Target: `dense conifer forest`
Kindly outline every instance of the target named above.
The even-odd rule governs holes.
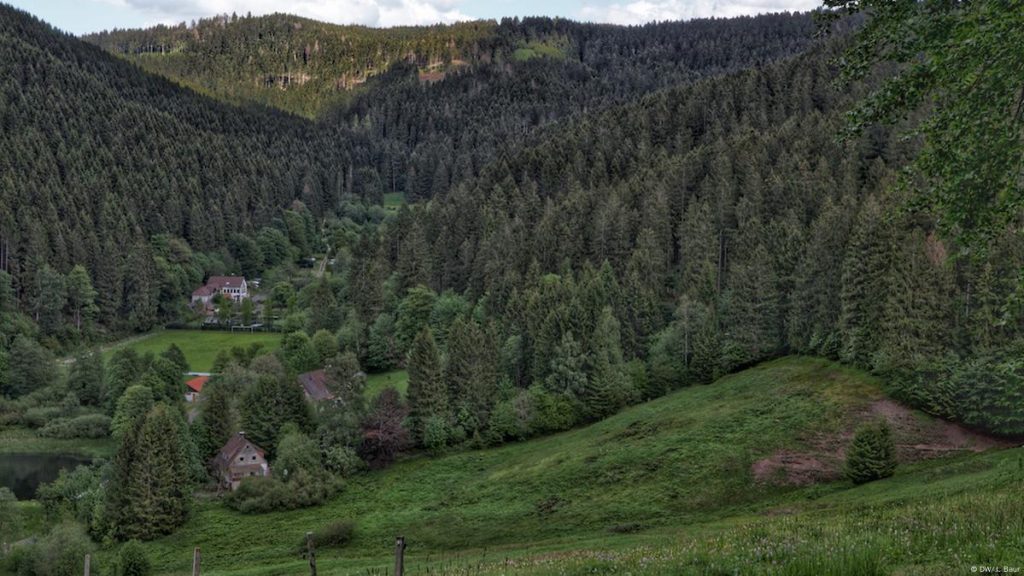
[[[833,23],[799,13],[622,27],[533,18],[383,30],[325,24],[290,16],[225,16],[177,26],[104,32],[76,39],[10,7],[0,5],[0,126],[0,423],[63,438],[114,438],[113,461],[65,476],[42,494],[47,505],[75,518],[95,541],[150,540],[173,532],[188,520],[192,488],[211,480],[204,466],[240,428],[286,473],[232,492],[225,505],[246,515],[319,505],[366,469],[384,468],[403,455],[490,447],[595,423],[628,407],[789,354],[827,358],[880,376],[889,396],[931,415],[1000,437],[1024,436],[1024,241],[1015,212],[986,229],[983,242],[951,228],[942,204],[916,203],[909,169],[935,146],[915,130],[929,111],[915,108],[881,122],[851,123],[900,73],[889,65],[836,82],[865,20],[856,15]],[[201,404],[184,407],[180,375],[193,369],[177,347],[144,356],[125,346],[105,356],[95,346],[163,326],[199,322],[187,296],[208,278],[226,273],[260,279],[258,303],[219,301],[202,325],[259,327],[283,332],[278,350],[242,346],[218,353]],[[856,483],[892,476],[896,463],[889,428],[871,425],[859,432]],[[334,402],[313,405],[294,382],[319,368]],[[367,375],[407,371],[409,389],[367,394]]]

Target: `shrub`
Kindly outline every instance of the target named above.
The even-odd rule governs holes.
[[[845,471],[848,478],[856,484],[861,484],[893,475],[897,464],[895,454],[895,448],[888,424],[884,421],[865,425],[858,429],[847,453]]]
[[[31,557],[31,573],[35,576],[77,576],[82,573],[83,560],[85,555],[93,550],[93,544],[80,525],[69,522],[65,522],[56,526],[48,535],[33,546]]]
[[[25,410],[23,419],[26,425],[32,428],[40,428],[53,420],[58,419],[61,415],[61,408],[56,406],[36,406]]]
[[[291,475],[287,483],[273,477],[257,477],[244,479],[237,489],[226,497],[224,504],[242,513],[254,514],[308,507],[320,504],[340,489],[342,483],[332,477],[315,478],[302,469]]]
[[[321,528],[313,533],[313,541],[317,550],[332,548],[340,548],[349,542],[353,536],[354,528],[354,523],[347,521],[337,521]],[[304,535],[298,546],[299,554],[304,555],[307,549],[307,539]]]
[[[352,448],[341,446],[333,446],[324,452],[324,460],[326,468],[331,472],[343,478],[347,478],[352,476],[366,468],[366,464]]]
[[[129,540],[122,547],[119,553],[116,566],[116,576],[146,576],[150,574],[152,569],[150,561],[145,554],[141,543],[137,540]]]
[[[436,416],[431,416],[426,421],[424,425],[423,440],[423,445],[435,454],[442,453],[450,438],[450,430],[447,423],[443,418]]]
[[[104,438],[110,435],[111,418],[102,414],[87,414],[74,418],[53,420],[39,431],[40,436],[63,439],[84,438]]]

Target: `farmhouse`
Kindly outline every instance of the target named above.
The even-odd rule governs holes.
[[[215,295],[219,293],[235,301],[240,301],[249,297],[247,282],[244,277],[238,276],[211,276],[207,281],[204,286],[197,288],[192,294],[191,301],[193,305],[200,303],[204,305],[209,305]]]
[[[197,401],[201,392],[202,392],[203,387],[209,379],[209,376],[198,376],[191,379],[186,382],[185,401],[191,403]]]
[[[239,432],[228,440],[228,441],[213,460],[213,467],[216,471],[220,487],[232,490],[236,489],[244,478],[270,476],[270,469],[266,459],[264,450],[247,439],[244,432]]]
[[[327,401],[335,399],[335,395],[330,390],[327,385],[327,380],[325,370],[321,369],[301,374],[298,377],[298,383],[302,386],[304,394],[307,400],[315,402]]]

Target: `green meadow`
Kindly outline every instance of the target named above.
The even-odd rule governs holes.
[[[395,535],[407,537],[409,574],[727,574],[740,573],[833,574],[942,573],[1024,557],[1024,475],[1021,449],[982,450],[986,438],[972,450],[949,449],[943,458],[924,460],[906,456],[893,478],[856,487],[841,478],[841,462],[835,454],[852,430],[881,406],[893,413],[878,381],[858,371],[817,359],[787,357],[724,378],[713,385],[689,388],[627,410],[598,423],[554,435],[495,448],[454,453],[438,457],[413,456],[385,470],[356,476],[336,498],[316,508],[258,515],[241,515],[208,498],[198,503],[188,524],[174,534],[145,545],[159,574],[187,573],[195,545],[203,549],[204,574],[300,574],[306,563],[295,550],[304,533],[341,520],[355,522],[354,538],[344,548],[319,551],[320,574],[382,574],[390,564]],[[894,431],[898,446],[910,450],[951,426],[902,408]],[[822,477],[812,482],[787,482],[788,474],[808,467],[797,455],[821,468]],[[788,460],[797,462],[765,476],[766,463]]]
[[[377,396],[381,391],[388,387],[394,387],[404,397],[408,387],[408,374],[406,370],[395,370],[393,371],[367,374],[366,383],[364,394],[367,399],[371,400]]]
[[[183,352],[193,372],[210,372],[218,353],[223,350],[229,350],[234,347],[247,347],[257,343],[262,345],[266,351],[276,350],[280,344],[281,337],[280,333],[264,332],[235,332],[215,330],[163,330],[130,339],[107,348],[103,354],[107,360],[116,349],[131,348],[141,354],[151,353],[158,354],[167,349],[172,344],[176,344]]]

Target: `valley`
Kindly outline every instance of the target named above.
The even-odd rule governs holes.
[[[453,2],[402,15],[422,24],[384,28],[353,25],[347,16],[266,1],[256,13],[209,14],[198,7],[180,24],[119,25],[141,2],[106,3],[93,17],[107,27],[77,37],[62,31],[68,15],[20,0],[0,5],[0,540],[0,573],[21,576],[147,576],[198,573],[215,575],[636,574],[890,575],[1015,571],[1024,553],[1024,184],[1024,135],[1020,86],[1024,16],[1017,3],[825,0],[814,12],[771,12],[770,3],[712,3],[731,17],[683,18],[679,3],[630,3],[631,11],[666,4],[665,18],[627,25],[617,3],[593,23],[546,15],[467,20]]]

